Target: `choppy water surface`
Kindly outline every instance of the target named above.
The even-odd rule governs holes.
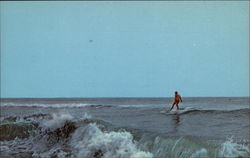
[[[84,99],[74,98],[70,99],[56,98],[54,99],[1,99],[0,131],[1,135],[0,139],[1,145],[1,157],[9,157],[13,156],[24,157],[73,157],[88,158],[92,157],[99,158],[121,157],[119,158],[138,157],[167,157],[171,158],[176,157],[250,157],[250,115],[249,98],[183,98],[183,103],[179,105],[187,110],[176,113],[160,113],[170,107],[172,99],[168,98],[100,98]]]

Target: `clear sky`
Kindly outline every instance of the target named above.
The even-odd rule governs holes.
[[[123,1],[119,2],[61,1],[43,1],[41,2],[1,2],[1,97],[171,97],[176,89],[183,97],[208,96],[249,96],[249,1],[189,1],[167,2],[139,1],[135,2]]]

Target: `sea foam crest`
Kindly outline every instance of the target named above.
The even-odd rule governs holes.
[[[85,112],[83,116],[83,119],[91,119],[93,117],[91,115]]]
[[[249,146],[241,144],[234,143],[232,138],[231,138],[226,141],[227,142],[222,143],[218,152],[218,157],[248,157],[250,155],[250,151]]]
[[[70,120],[74,119],[72,118],[74,117],[69,114],[61,113],[53,113],[52,115],[52,119],[43,121],[42,124],[43,127],[51,129],[55,129],[60,127],[66,122],[64,121]]]
[[[99,129],[96,124],[90,124],[86,126],[78,129],[74,134],[72,138],[71,144],[74,148],[78,150],[78,155],[76,155],[80,158],[97,157],[108,158],[112,157],[127,158],[140,158],[145,157],[149,158],[154,156],[151,153],[142,151],[138,149],[137,145],[133,140],[133,136],[128,132],[104,132]]]
[[[207,154],[208,151],[204,148],[200,148],[202,149],[198,150],[191,155],[191,158],[195,158],[204,157],[208,157]]]

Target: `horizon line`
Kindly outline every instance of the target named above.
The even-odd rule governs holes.
[[[0,99],[96,99],[94,98],[99,99],[113,99],[118,98],[116,99],[125,98],[173,98],[173,96],[168,96],[164,97],[0,97]],[[185,97],[181,97],[184,98],[250,98],[250,96],[187,96]]]

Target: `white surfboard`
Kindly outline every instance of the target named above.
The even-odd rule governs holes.
[[[173,114],[175,115],[176,114],[180,114],[187,113],[185,112],[196,110],[194,108],[190,107],[185,107],[183,108],[178,109],[180,110],[174,109],[170,110],[172,111],[166,110],[160,111],[161,114],[172,115],[170,114],[174,115]]]

